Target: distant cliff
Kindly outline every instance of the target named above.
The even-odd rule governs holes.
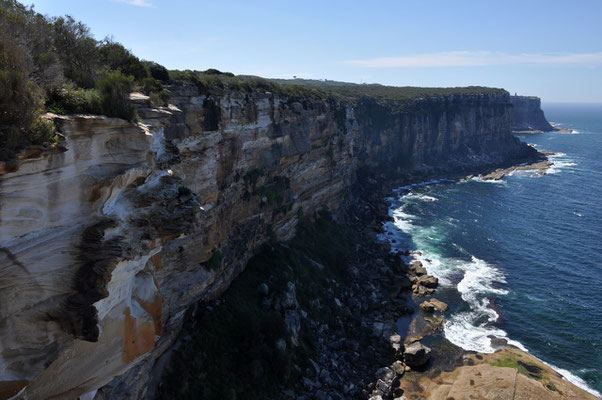
[[[513,107],[512,118],[512,131],[539,131],[548,132],[554,130],[553,128],[546,119],[543,111],[541,108],[541,101],[539,97],[529,96],[518,96],[514,95],[509,97]]]
[[[67,116],[54,118],[61,135],[57,149],[32,151],[13,164],[0,164],[0,388],[4,394],[22,390],[27,399],[72,398],[95,391],[115,378],[111,398],[143,398],[145,385],[159,356],[173,343],[180,330],[186,310],[195,303],[218,296],[243,269],[255,248],[270,238],[286,240],[293,236],[300,211],[311,213],[324,207],[335,213],[346,202],[359,172],[395,177],[410,173],[466,173],[534,158],[537,152],[511,135],[512,106],[507,92],[451,95],[416,99],[400,113],[368,97],[353,103],[334,98],[288,96],[264,90],[245,91],[194,85],[170,86],[170,107],[154,108],[138,95],[140,123],[99,116]],[[126,397],[118,381],[126,382]]]

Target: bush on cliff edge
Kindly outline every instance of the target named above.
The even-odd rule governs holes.
[[[136,120],[136,109],[129,99],[129,95],[132,90],[134,79],[130,76],[125,76],[118,71],[106,73],[103,78],[98,81],[97,86],[101,99],[101,108],[104,115],[121,118],[131,121]]]
[[[25,58],[20,50],[4,39],[0,37],[0,160],[8,160],[14,157],[15,151],[28,144],[41,144],[51,141],[54,135],[54,128],[51,122],[41,119],[40,114],[42,99],[39,89],[26,75]]]

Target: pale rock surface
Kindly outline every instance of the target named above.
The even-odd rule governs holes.
[[[139,108],[142,121],[135,125],[119,119],[96,116],[57,117],[56,122],[62,136],[60,146],[52,151],[33,152],[13,166],[0,165],[0,393],[17,393],[31,400],[49,398],[68,399],[83,395],[99,399],[152,397],[164,363],[156,361],[175,341],[187,309],[199,301],[217,298],[243,269],[253,250],[273,235],[280,241],[293,237],[299,211],[310,215],[323,208],[336,212],[345,203],[357,173],[389,173],[493,165],[530,155],[533,150],[518,143],[509,133],[511,107],[507,95],[452,96],[417,101],[417,112],[394,114],[371,100],[352,106],[315,98],[291,99],[260,91],[248,93],[223,90],[201,93],[196,86],[171,87],[171,106],[157,109]],[[149,104],[144,96],[134,94],[134,100],[142,106]],[[346,113],[342,127],[335,117],[336,110]],[[290,329],[295,329],[299,315],[290,315]],[[383,123],[375,128],[376,118]]]

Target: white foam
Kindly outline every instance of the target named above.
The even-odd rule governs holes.
[[[542,360],[539,360],[563,376],[563,380],[564,379],[595,396],[602,399],[602,394],[596,390],[588,386],[588,384],[581,378],[575,375],[567,370],[557,367]]]
[[[419,260],[426,269],[428,273],[438,278],[441,287],[454,286],[453,276],[463,271],[463,277],[456,287],[471,310],[453,314],[444,326],[445,336],[453,343],[465,349],[489,353],[495,351],[491,344],[491,337],[504,338],[511,344],[526,351],[522,344],[508,339],[506,332],[491,325],[500,317],[490,306],[487,296],[494,295],[504,296],[508,291],[495,286],[506,282],[503,273],[490,264],[471,255],[458,245],[454,246],[470,259],[444,257],[438,253],[439,242],[446,240],[444,234],[436,226],[420,227],[420,217],[407,212],[407,202],[419,200],[431,201],[432,196],[410,192],[398,198],[402,205],[390,207],[389,214],[394,221],[385,224],[385,231],[393,234],[382,236],[389,240],[396,237],[395,231],[400,230],[411,237],[419,252],[415,252],[406,261]],[[398,192],[435,183],[441,181],[430,181],[415,185],[409,185],[399,189]],[[403,243],[396,242],[391,244],[394,251],[404,250]],[[482,181],[498,183],[500,181]]]
[[[445,325],[444,330],[446,338],[455,344],[465,349],[487,353],[496,351],[491,344],[491,336],[503,338],[511,342],[503,330],[491,326],[499,317],[496,311],[489,307],[488,296],[493,294],[502,296],[509,292],[504,289],[496,288],[495,284],[501,284],[506,282],[503,273],[485,261],[472,256],[470,262],[456,262],[456,268],[464,271],[464,276],[457,286],[463,300],[467,302],[470,308],[469,312],[461,312],[453,314]],[[521,349],[525,348],[518,341],[510,343]]]
[[[492,337],[503,339],[509,344],[527,352],[527,348],[520,342],[510,339],[505,331],[492,325],[500,316],[490,306],[488,295],[505,296],[509,291],[497,286],[507,283],[504,274],[494,266],[469,254],[466,250],[455,244],[453,246],[471,260],[465,260],[440,256],[437,251],[437,243],[445,239],[442,233],[437,231],[437,227],[424,227],[419,225],[420,217],[407,212],[404,201],[417,200],[433,201],[431,196],[409,192],[399,198],[401,205],[391,207],[388,214],[394,219],[384,224],[385,233],[380,238],[390,241],[399,230],[410,236],[420,252],[415,252],[412,256],[406,257],[406,261],[419,260],[427,270],[428,274],[438,277],[441,287],[453,285],[451,277],[461,271],[465,273],[456,287],[471,310],[453,313],[444,325],[444,334],[449,341],[464,349],[484,353],[492,353],[496,350],[491,343]],[[596,390],[589,388],[584,380],[566,370],[547,364],[559,373],[567,380],[597,397],[602,396]],[[443,181],[430,181],[414,185],[408,185],[396,190],[397,193]],[[407,249],[402,242],[391,243],[392,251],[401,251]],[[562,160],[559,167],[570,167],[577,164]],[[491,183],[505,183],[505,181],[484,181],[477,178],[472,178],[477,181]],[[563,152],[552,156],[557,159],[567,156]]]
[[[557,174],[564,170],[570,170],[574,167],[579,165],[572,160],[565,157],[568,156],[564,153],[556,153],[556,154],[549,156],[549,160],[553,163],[546,171],[547,174]]]
[[[444,333],[446,338],[454,344],[466,350],[484,353],[492,353],[496,350],[491,346],[491,337],[494,337],[506,340],[508,344],[512,345],[526,352],[528,350],[519,342],[508,339],[506,332],[498,328],[487,326],[477,324],[475,313],[471,312],[455,313],[444,325]]]
[[[473,181],[474,181],[482,183],[490,183],[495,184],[506,185],[507,183],[507,181],[502,179],[483,179],[477,176],[470,179]]]
[[[432,196],[424,195],[420,196],[420,199],[431,202],[438,201],[438,199]]]

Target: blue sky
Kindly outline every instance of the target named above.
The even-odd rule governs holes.
[[[156,61],[170,68],[203,70],[209,68],[268,77],[327,79],[406,86],[455,86],[478,85],[502,87],[513,93],[540,96],[544,102],[602,102],[602,0],[545,1],[431,0],[366,1],[312,0],[205,1],[185,0],[34,0],[37,12],[49,15],[69,14],[87,24],[98,40],[111,35],[141,58]]]

